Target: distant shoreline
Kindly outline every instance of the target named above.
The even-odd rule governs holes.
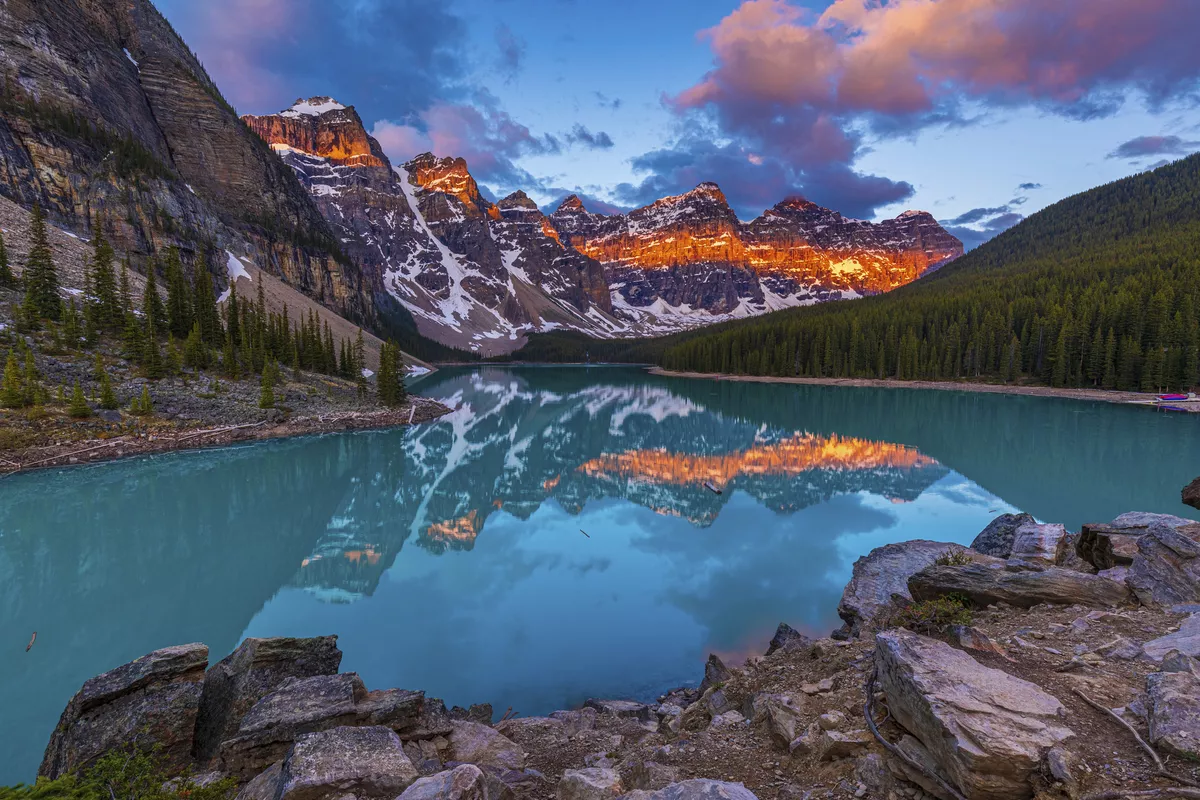
[[[273,423],[268,422],[208,428],[179,428],[171,432],[136,433],[107,439],[80,440],[63,445],[30,448],[22,452],[0,451],[0,480],[12,475],[49,469],[93,464],[161,453],[208,449],[237,443],[333,433],[394,428],[431,421],[452,412],[450,408],[427,398],[412,396],[412,401],[399,408],[364,412],[355,411],[299,416]]]
[[[1061,398],[1153,407],[1155,395],[1124,391],[995,384],[947,381],[911,381],[847,378],[815,378],[735,375],[722,373],[680,372],[651,367],[646,371],[654,376],[725,381],[783,384],[901,389],[924,389]],[[1194,413],[1200,413],[1200,400],[1166,403]]]

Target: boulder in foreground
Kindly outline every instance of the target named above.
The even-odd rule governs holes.
[[[891,716],[924,744],[947,779],[970,800],[1019,800],[1033,796],[1030,778],[1052,747],[1075,735],[1063,722],[1066,711],[1059,701],[1035,685],[979,663],[965,653],[946,644],[900,629],[879,634],[875,642],[879,687],[885,692]]]
[[[87,681],[66,707],[48,745],[38,775],[53,779],[88,766],[107,751],[131,744],[144,749],[158,748],[167,768],[179,773],[190,766],[194,732],[208,657],[208,647],[202,644],[189,644],[158,650]]]
[[[1028,608],[1042,603],[1104,607],[1116,606],[1130,599],[1129,589],[1123,584],[1105,577],[1057,567],[1038,568],[991,559],[965,565],[931,566],[912,576],[907,583],[912,597],[918,601],[935,599],[948,594],[960,594],[970,599],[975,605],[980,606],[1003,602],[1016,607]]]
[[[1137,542],[1137,553],[1129,570],[1127,582],[1143,604],[1165,606],[1200,602],[1200,525],[1192,524],[1175,527],[1162,523],[1155,523]]]
[[[391,729],[380,726],[365,727],[343,727],[299,736],[282,764],[276,800],[336,800],[347,796],[362,800],[394,800],[418,778],[418,772],[404,752],[400,739]]]
[[[1200,476],[1182,490],[1182,499],[1183,503],[1196,509],[1200,509]]]
[[[985,555],[1001,558],[1007,558],[1012,554],[1013,544],[1018,529],[1027,524],[1036,524],[1036,520],[1028,514],[1003,514],[994,519],[972,542],[971,549]]]
[[[464,764],[447,771],[441,772],[432,776],[418,779],[397,800],[496,800],[497,795],[490,794],[488,782],[482,771],[474,765]]]

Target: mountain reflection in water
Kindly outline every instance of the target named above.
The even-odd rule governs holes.
[[[780,620],[819,635],[836,626],[836,602],[855,558],[886,542],[915,538],[967,542],[998,512],[1019,509],[1072,527],[1133,509],[1187,514],[1177,492],[1194,474],[1200,431],[1194,419],[1101,404],[960,393],[767,385],[654,378],[633,368],[487,368],[435,372],[413,388],[460,410],[434,423],[410,429],[295,439],[17,476],[0,482],[0,628],[9,644],[0,660],[0,706],[7,735],[0,751],[0,785],[31,779],[64,704],[87,678],[162,646],[203,640],[219,660],[245,636],[339,634],[346,670],[359,671],[370,688],[412,687],[461,705],[486,701],[530,715],[570,706],[592,695],[648,697],[699,677],[707,651],[741,655],[760,650]],[[35,629],[37,645],[19,653]]]

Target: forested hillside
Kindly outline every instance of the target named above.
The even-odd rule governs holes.
[[[784,376],[1029,381],[1058,386],[1157,391],[1192,388],[1200,381],[1200,159],[1199,155],[1065,199],[1046,209],[930,277],[886,295],[776,313],[670,340],[658,360],[669,369]]]

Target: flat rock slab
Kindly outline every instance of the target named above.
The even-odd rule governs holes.
[[[347,796],[363,800],[394,800],[420,776],[405,753],[400,739],[391,729],[381,726],[364,727],[342,727],[299,736],[283,762],[276,800],[336,800]]]
[[[869,630],[893,606],[893,596],[911,600],[907,583],[910,576],[934,564],[935,560],[948,552],[963,552],[967,549],[957,544],[924,540],[915,540],[881,546],[855,561],[851,580],[845,588],[837,611],[853,637]]]
[[[399,800],[496,800],[488,791],[488,783],[483,772],[475,765],[460,765],[452,770],[444,771],[432,776],[419,779],[400,795]]]
[[[579,770],[565,770],[557,787],[557,800],[605,800],[619,797],[623,792],[621,778],[617,771],[609,768],[588,768]]]
[[[206,675],[197,724],[194,754],[198,762],[205,763],[216,757],[221,742],[236,735],[243,717],[258,701],[278,688],[287,678],[302,678],[337,674],[343,656],[336,643],[337,636],[311,638],[248,638],[230,655],[211,667]]]
[[[1001,602],[1024,609],[1042,603],[1104,607],[1116,606],[1130,599],[1129,589],[1123,584],[1103,577],[1057,567],[1037,569],[992,559],[985,562],[958,566],[931,566],[912,576],[907,583],[913,599],[920,601],[935,599],[948,594],[961,594],[980,607]]]
[[[1042,562],[1047,565],[1058,564],[1064,556],[1067,532],[1064,526],[1059,524],[1040,524],[1033,522],[1027,522],[1017,528],[1014,536],[1010,558],[1028,561]]]
[[[510,770],[523,770],[525,765],[524,752],[515,742],[490,727],[479,724],[462,721],[454,721],[449,739],[451,756],[449,760],[483,766],[493,766]]]
[[[1029,777],[1039,767],[1050,748],[1074,735],[1063,723],[1066,711],[1059,701],[1035,685],[979,663],[965,653],[941,642],[900,629],[879,634],[876,639],[876,665],[880,687],[885,693],[890,714],[928,749],[945,776],[970,800],[1019,800],[1033,796]]]
[[[693,779],[670,785],[654,792],[636,791],[622,796],[631,800],[757,800],[756,796],[742,784],[703,779]]]
[[[1008,558],[1012,553],[1013,545],[1018,529],[1027,524],[1036,524],[1036,520],[1028,514],[1003,514],[996,518],[978,534],[971,544],[970,548],[982,554],[1000,558]]]
[[[1164,523],[1154,523],[1137,542],[1138,551],[1129,569],[1127,583],[1143,604],[1162,606],[1200,602],[1200,530],[1189,521],[1187,525],[1174,526]]]
[[[1181,625],[1179,631],[1147,642],[1143,645],[1143,652],[1154,661],[1160,661],[1170,652],[1174,650],[1188,656],[1200,657],[1200,614],[1191,614]]]
[[[67,705],[51,738],[38,774],[53,779],[85,767],[107,751],[135,741],[148,748],[157,747],[167,767],[179,771],[190,765],[195,725],[202,692],[202,683],[208,660],[208,647],[202,644],[190,644],[161,649],[88,680]]]
[[[1147,702],[1149,734],[1151,743],[1169,753],[1194,761],[1200,758],[1200,679],[1191,671],[1164,671],[1147,676]]]

